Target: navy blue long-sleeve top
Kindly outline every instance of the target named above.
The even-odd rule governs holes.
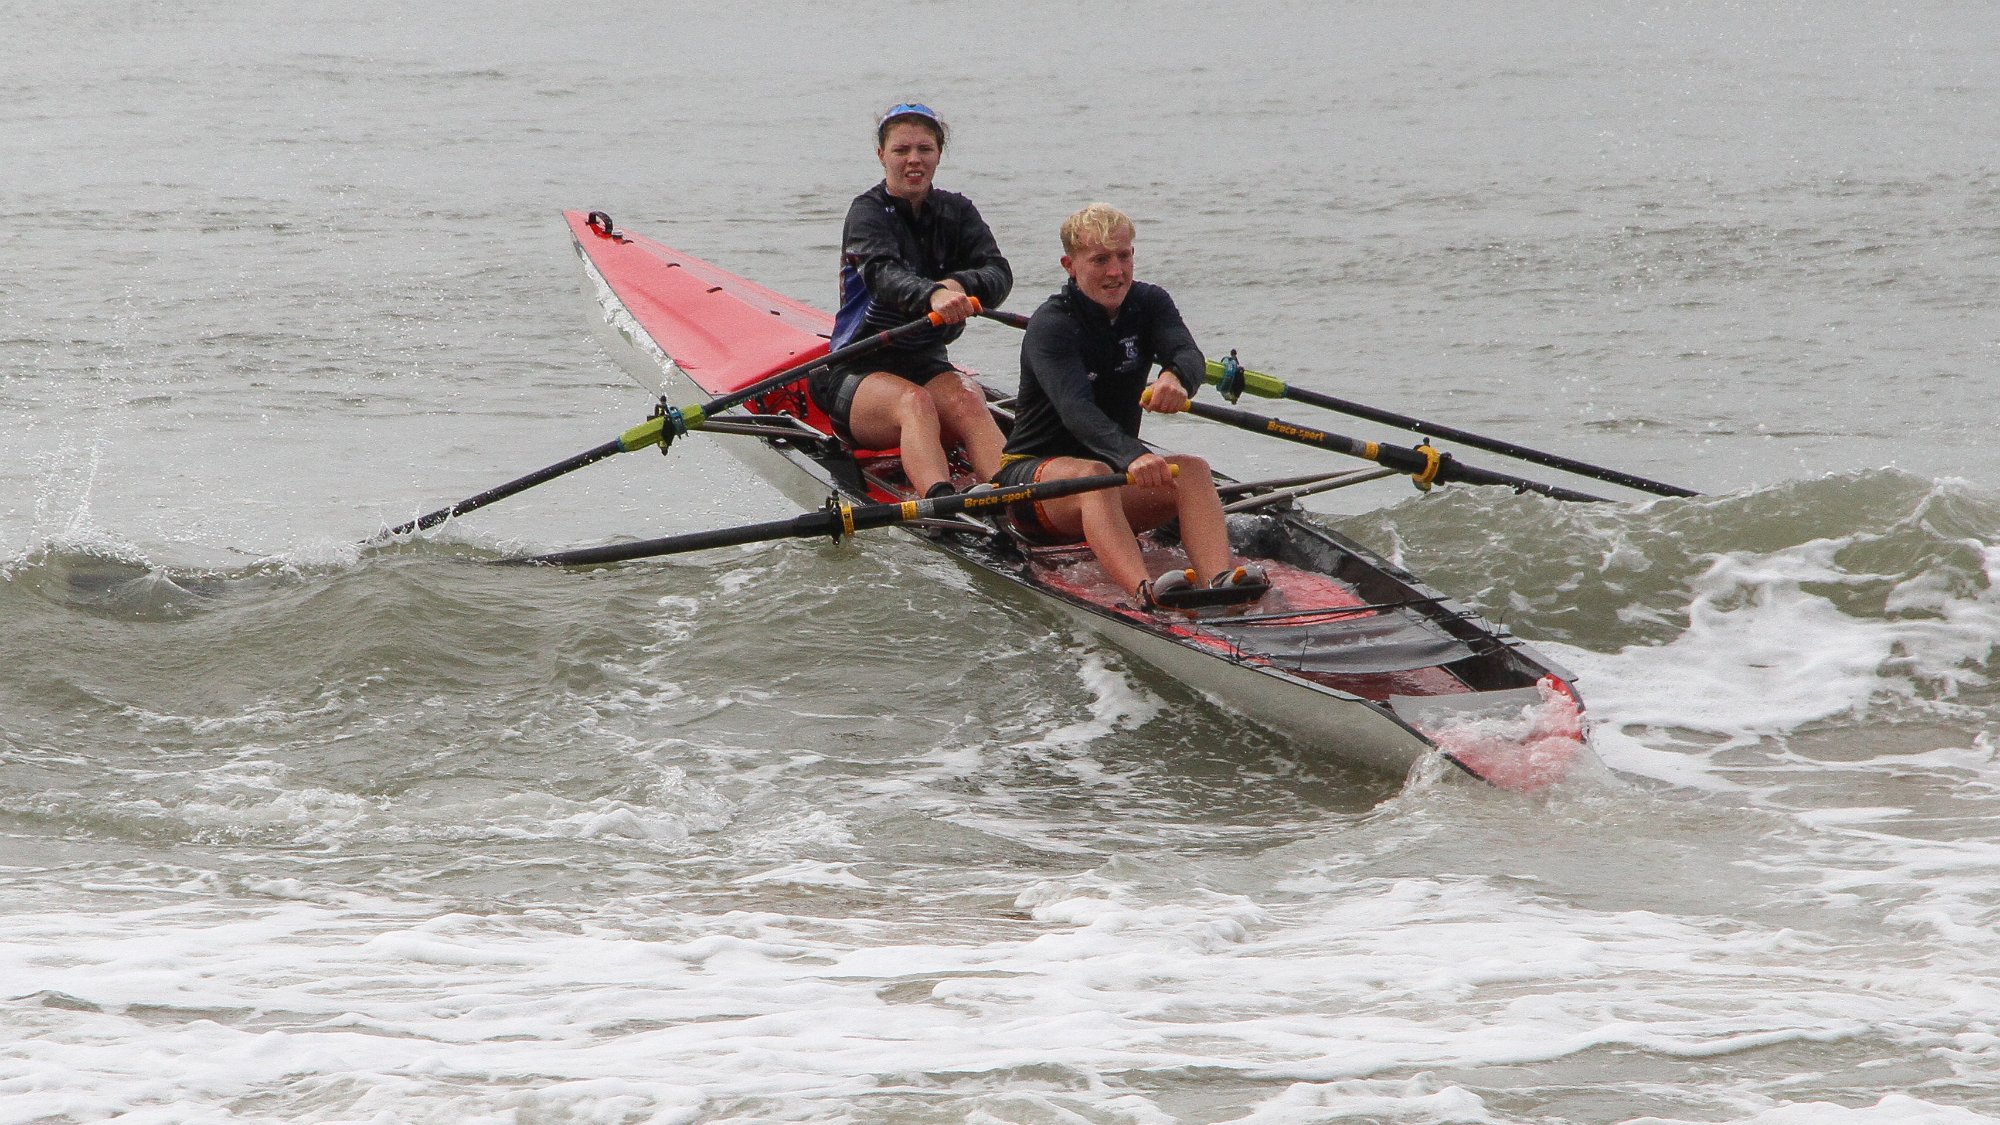
[[[1171,370],[1192,397],[1201,385],[1206,361],[1168,293],[1156,285],[1134,281],[1115,318],[1077,289],[1073,279],[1032,314],[1022,343],[1020,384],[1006,453],[1041,457],[1068,456],[1100,460],[1120,472],[1149,450],[1137,438],[1142,414],[1140,396],[1155,363]]]
[[[969,198],[933,187],[920,209],[891,194],[881,182],[853,199],[844,225],[841,261],[841,304],[831,345],[835,349],[863,336],[896,327],[929,313],[931,293],[945,280],[955,280],[985,308],[997,308],[1011,292],[1013,278],[1010,265],[1000,251],[991,230]],[[921,352],[937,349],[963,334],[963,324],[943,326],[914,334],[898,342],[906,350]]]

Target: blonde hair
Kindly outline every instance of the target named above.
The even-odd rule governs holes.
[[[1061,239],[1065,254],[1074,255],[1084,243],[1106,246],[1122,231],[1129,236],[1136,234],[1135,225],[1128,216],[1106,203],[1092,202],[1066,219],[1061,226]]]

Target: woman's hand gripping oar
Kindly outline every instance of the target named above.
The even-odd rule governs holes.
[[[496,560],[497,565],[587,565],[617,562],[759,542],[826,535],[838,540],[861,530],[965,513],[1001,513],[1009,505],[1035,502],[1132,484],[1130,473],[1113,473],[1006,487],[994,487],[928,499],[858,505],[830,500],[826,508],[788,519],[512,559]]]
[[[698,405],[675,408],[662,406],[660,414],[625,432],[614,440],[494,488],[376,534],[363,543],[368,546],[406,533],[429,528],[446,520],[483,507],[609,457],[658,445],[667,448],[675,438],[704,425],[712,416],[748,400],[798,381],[816,368],[863,356],[920,330],[944,324],[943,316],[934,312],[922,318],[869,336],[781,371],[739,390]],[[969,298],[976,308],[978,299]]]

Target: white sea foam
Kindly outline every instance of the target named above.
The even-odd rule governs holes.
[[[1694,581],[1686,631],[1662,645],[1629,647],[1610,656],[1569,651],[1589,672],[1584,688],[1595,718],[1629,726],[1717,735],[1725,745],[1746,743],[1832,718],[1864,715],[1876,704],[1894,701],[1948,700],[1964,684],[1986,682],[1979,669],[2000,639],[2000,606],[1984,597],[1947,599],[1934,584],[1919,577],[1901,585],[1891,607],[1933,609],[1937,616],[1857,618],[1808,587],[1868,583],[1878,576],[1849,574],[1832,559],[1849,541],[1819,540],[1773,554],[1731,553],[1718,559]]]
[[[1025,751],[1071,749],[1084,746],[1115,731],[1139,726],[1157,716],[1161,709],[1158,701],[1112,664],[1110,655],[1096,645],[1080,645],[1076,651],[1078,679],[1091,695],[1086,714],[1075,721],[1049,729],[1036,739],[1017,744],[1017,748]]]
[[[636,930],[612,917],[416,915],[417,903],[340,909],[305,903],[197,902],[6,925],[0,965],[14,984],[15,1016],[38,1029],[8,1078],[16,1112],[87,1117],[261,1096],[299,1107],[316,1098],[394,1116],[503,1114],[526,1081],[546,1107],[576,1116],[641,1111],[652,1118],[744,1098],[794,1109],[896,1091],[879,1076],[917,1070],[967,1081],[1056,1060],[1078,1077],[1181,1068],[1229,1071],[1267,1091],[1243,1120],[1290,1121],[1309,1108],[1389,1113],[1417,1121],[1511,1120],[1449,1082],[1380,1079],[1380,1074],[1450,1067],[1528,1066],[1612,1049],[1690,1060],[1879,1035],[1943,1047],[1951,1020],[1972,1021],[1994,997],[1907,992],[1919,969],[1856,993],[1832,950],[1754,926],[1638,913],[1594,914],[1533,901],[1477,880],[1364,880],[1339,893],[1281,903],[1217,893],[1159,898],[1132,885],[1095,876],[1025,887],[1019,901],[1028,916],[979,943],[881,923],[661,910]],[[1856,1112],[1855,1121],[1979,1121],[1908,1098]],[[834,866],[802,864],[753,877],[859,890],[869,883]],[[1699,1006],[1653,992],[1661,975],[1703,983]],[[120,1043],[138,1034],[148,1045],[143,1066],[120,1062]],[[414,1079],[437,1074],[488,1076],[446,1087]],[[1133,1110],[1174,1119],[1159,1103],[1135,1098]],[[1746,1123],[1805,1118],[1745,1114]]]
[[[1774,1108],[1730,1121],[1723,1125],[1890,1125],[1988,1125],[2000,1121],[2000,1117],[1949,1104],[1938,1104],[1905,1094],[1887,1094],[1870,1106],[1852,1107],[1825,1101],[1793,1104]],[[1631,1120],[1627,1125],[1701,1125],[1696,1122],[1675,1118],[1644,1117]]]

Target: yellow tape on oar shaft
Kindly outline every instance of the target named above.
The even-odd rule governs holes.
[[[630,452],[660,443],[664,424],[664,418],[655,417],[622,433],[618,440],[621,451]]]
[[[664,416],[652,418],[643,423],[624,432],[618,440],[622,452],[629,452],[662,443],[667,420]],[[706,413],[700,405],[692,405],[678,410],[681,426],[689,430],[701,427],[706,421]]]
[[[1244,390],[1260,397],[1273,398],[1283,398],[1288,387],[1283,381],[1269,375],[1244,368],[1239,371],[1243,381]],[[1225,372],[1221,363],[1215,360],[1207,360],[1206,365],[1206,375],[1211,384],[1219,383]]]

